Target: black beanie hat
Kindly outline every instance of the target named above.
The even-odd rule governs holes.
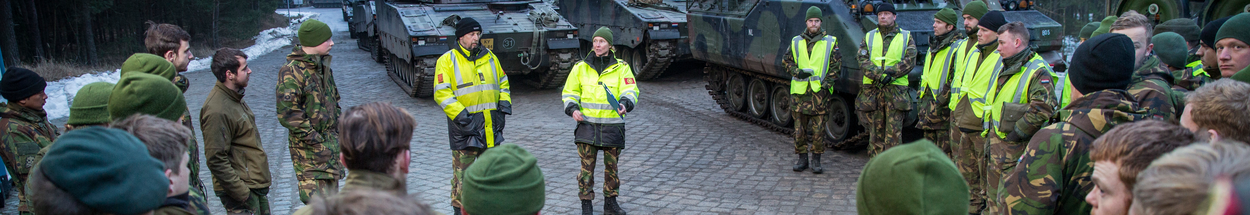
[[[1000,27],[1008,23],[1005,18],[1001,11],[990,11],[980,18],[979,23],[978,21],[978,26],[984,27],[992,31],[997,32]]]
[[[1216,35],[1225,22],[1231,18],[1231,16],[1211,21],[1205,25],[1201,32],[1200,38],[1202,43],[1210,47],[1215,47],[1216,38],[1215,40]]]
[[[883,3],[876,5],[876,9],[875,12],[879,14],[879,13],[884,12],[890,12],[893,14],[897,15],[896,9],[895,8],[893,4],[889,3]]]
[[[461,37],[474,31],[482,31],[481,26],[475,19],[471,18],[463,18],[458,22],[456,26],[456,30],[455,34],[457,39]]]
[[[7,69],[0,81],[0,95],[11,102],[22,100],[44,91],[47,85],[45,79],[29,69],[14,67]]]
[[[1113,33],[1107,33],[1092,37],[1082,44],[1074,52],[1067,77],[1069,78],[1072,85],[1077,91],[1086,94],[1106,89],[1126,89],[1131,82],[1135,60],[1133,41],[1123,34]]]

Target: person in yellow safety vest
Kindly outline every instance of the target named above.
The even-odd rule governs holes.
[[[1006,23],[1001,13],[996,11],[991,15],[983,1],[974,1],[967,4],[964,9],[965,27],[976,34],[965,43],[972,45],[971,49],[960,49],[956,63],[955,79],[952,80],[951,123],[952,158],[961,171],[969,185],[971,202],[968,209],[969,214],[979,214],[984,210],[986,198],[984,176],[986,156],[984,139],[981,135],[983,122],[982,117],[989,80],[993,76],[1002,68],[1001,57],[997,50],[998,44],[996,32],[987,28],[997,28]]]
[[[823,174],[823,168],[820,163],[820,159],[825,150],[825,137],[824,133],[827,109],[827,104],[833,92],[832,85],[839,73],[841,57],[838,51],[836,38],[827,34],[822,27],[823,12],[818,8],[813,6],[807,10],[805,32],[792,38],[790,46],[783,59],[783,63],[792,78],[790,83],[791,109],[777,111],[790,111],[794,122],[795,153],[799,155],[798,160],[792,169],[797,172],[807,169],[809,164],[808,153],[811,153],[811,164],[812,172],[816,174]]]
[[[454,212],[459,214],[461,207],[461,178],[465,169],[483,152],[504,142],[503,131],[505,124],[505,115],[512,115],[509,80],[504,71],[499,65],[499,59],[488,49],[479,44],[482,30],[480,24],[472,18],[464,18],[456,24],[457,47],[443,54],[437,61],[434,88],[434,99],[442,108],[448,118],[448,132],[453,161],[453,171],[451,201]]]
[[[989,158],[987,176],[989,188],[985,191],[990,195],[988,211],[992,214],[1003,214],[1004,200],[999,193],[1001,180],[1015,165],[1033,134],[1048,123],[1058,104],[1053,85],[1054,75],[1047,62],[1029,48],[1028,41],[1030,37],[1028,30],[1022,22],[1014,22],[1001,26],[998,31],[999,52],[1002,53],[1004,69],[991,81],[993,87],[988,90],[987,100],[991,106],[986,109],[984,131],[989,147]]]
[[[861,87],[856,104],[861,125],[869,130],[869,153],[870,157],[901,143],[901,131],[904,118],[911,109],[911,97],[908,91],[908,75],[914,66],[917,49],[909,31],[900,28],[895,24],[896,12],[893,4],[883,3],[876,6],[877,12],[878,28],[866,33],[864,42],[860,44],[860,51],[857,58],[864,73]]]
[[[1170,72],[1173,77],[1172,87],[1177,90],[1184,89],[1184,92],[1192,91],[1204,84],[1210,81],[1210,76],[1202,69],[1201,58],[1202,57],[1200,41],[1202,28],[1196,24],[1195,20],[1187,18],[1175,18],[1156,25],[1153,31],[1156,37],[1161,33],[1172,32],[1181,36],[1184,40],[1186,53],[1181,62],[1175,65],[1169,64],[1169,66],[1178,67]]]
[[[574,133],[574,141],[581,159],[581,171],[578,176],[579,196],[581,202],[583,214],[590,214],[594,211],[591,202],[594,198],[593,172],[595,168],[598,151],[603,151],[605,171],[604,180],[604,210],[606,214],[626,214],[616,199],[619,193],[620,180],[617,175],[617,164],[622,150],[625,146],[625,115],[634,109],[638,100],[639,90],[631,67],[622,60],[614,57],[611,50],[613,38],[611,30],[606,27],[601,27],[593,34],[593,52],[588,54],[583,60],[574,65],[562,90],[562,97],[565,113],[578,122]]]
[[[925,55],[924,72],[921,79],[919,93],[920,103],[919,120],[915,127],[922,130],[925,138],[930,140],[944,152],[948,157],[952,157],[950,133],[950,112],[949,105],[952,74],[958,66],[954,64],[958,51],[964,42],[962,35],[956,32],[957,12],[949,8],[945,8],[936,13],[933,20],[934,35],[930,39],[929,53]]]

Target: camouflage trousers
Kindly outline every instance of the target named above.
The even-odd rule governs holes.
[[[17,178],[22,176],[15,175],[11,175],[16,180],[13,180],[14,186],[12,189],[16,190],[18,193],[18,211],[20,215],[30,215],[34,213],[30,211],[34,208],[28,200],[28,195],[25,188],[27,184],[24,178],[18,180]],[[9,171],[10,175],[14,172]],[[4,197],[0,197],[1,200]]]
[[[951,142],[951,130],[923,130],[923,137],[930,140],[944,152],[949,158],[954,159],[953,148]]]
[[[985,139],[988,153],[985,182],[986,188],[985,190],[988,196],[987,201],[987,213],[998,214],[1005,205],[1003,199],[998,195],[1000,186],[999,186],[1006,177],[1016,165],[1024,150],[1027,146],[1027,142],[1009,142],[999,137],[991,131]]]
[[[300,200],[306,204],[311,200],[311,197],[321,193],[329,194],[338,191],[338,181],[344,176],[339,172],[343,170],[342,164],[339,160],[339,151],[336,136],[330,136],[328,141],[318,143],[307,141],[296,140],[291,137],[289,147],[298,184],[299,194]]]
[[[269,188],[261,188],[259,189],[250,189],[249,199],[243,201],[232,199],[222,191],[214,191],[215,193],[220,199],[228,215],[267,215],[271,214],[268,197]]]
[[[461,192],[463,172],[487,149],[477,148],[467,148],[463,150],[452,150],[453,164],[453,176],[451,180],[452,189],[450,195],[452,207],[461,208]]]
[[[594,200],[594,171],[597,163],[598,151],[604,151],[604,164],[605,168],[604,177],[604,197],[615,197],[619,195],[619,191],[620,181],[617,173],[618,167],[617,165],[621,148],[611,147],[599,147],[588,144],[580,143],[576,143],[578,150],[579,157],[581,158],[581,170],[578,176],[579,193],[579,199],[584,200]]]
[[[953,155],[952,159],[969,185],[969,190],[970,204],[968,208],[968,214],[980,214],[985,207],[987,195],[986,192],[985,181],[982,179],[985,175],[986,156],[984,141],[979,132],[975,133],[967,133],[960,131],[958,127],[953,122],[950,128],[950,138]]]
[[[891,108],[882,108],[881,110],[871,111],[858,111],[859,119],[861,123],[869,132],[869,156],[873,157],[890,148],[901,144],[901,139],[902,125],[907,112],[898,111]]]
[[[827,115],[822,114],[814,115],[803,114],[794,110],[791,114],[794,120],[794,141],[796,154],[804,154],[808,153],[823,154],[825,150],[825,146],[824,142],[825,138],[824,132]]]

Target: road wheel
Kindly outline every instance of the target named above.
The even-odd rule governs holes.
[[[747,95],[748,113],[753,117],[762,119],[767,115],[770,98],[770,90],[769,85],[765,80],[753,78],[749,83]]]
[[[632,49],[632,55],[630,59],[629,63],[635,74],[635,76],[641,77],[648,76],[645,73],[650,71],[641,71],[645,68],[647,60],[647,49],[645,43],[642,43]]]
[[[826,139],[835,142],[843,141],[851,136],[851,132],[857,120],[855,114],[850,107],[851,106],[844,97],[834,94],[828,103],[829,107],[826,119],[825,131]]]
[[[729,103],[734,111],[739,111],[743,110],[745,106],[746,90],[747,89],[745,80],[742,75],[737,73],[730,72],[725,87],[725,92],[726,96],[729,100]]]
[[[771,122],[778,126],[785,127],[789,127],[794,123],[791,110],[793,103],[790,94],[789,86],[781,85],[779,84],[772,89],[772,100],[770,108],[772,111],[770,115]]]

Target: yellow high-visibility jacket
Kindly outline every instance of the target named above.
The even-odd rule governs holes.
[[[502,133],[505,124],[504,115],[511,115],[510,88],[508,78],[501,67],[498,58],[488,49],[482,48],[475,54],[461,46],[445,53],[437,60],[434,84],[434,99],[443,109],[448,119],[448,123],[450,146],[451,150],[460,150],[471,147],[476,148],[490,148],[503,143],[504,139]]]
[[[609,97],[618,101],[620,106],[624,106],[628,112],[632,110],[638,100],[639,90],[631,67],[622,60],[613,58],[615,62],[605,67],[602,72],[598,71],[586,62],[593,59],[595,53],[591,52],[583,61],[574,65],[567,79],[562,92],[562,100],[567,114],[571,115],[573,110],[580,110],[585,120],[578,123],[575,133],[575,142],[589,144],[602,147],[624,147],[624,116],[619,115],[616,109],[610,104]]]

